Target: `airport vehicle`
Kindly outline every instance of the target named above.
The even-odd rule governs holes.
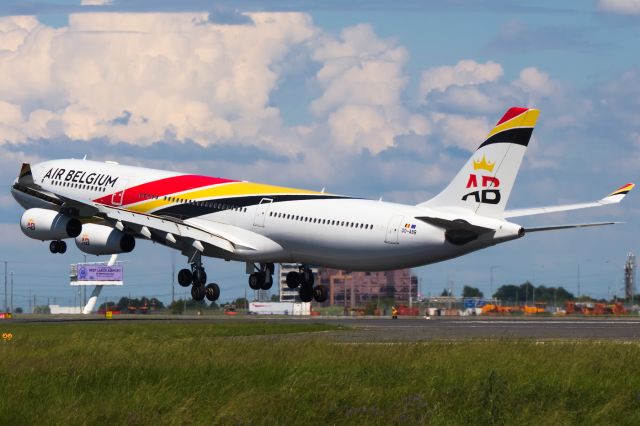
[[[219,297],[219,285],[208,283],[202,257],[246,262],[251,289],[269,289],[273,283],[274,263],[297,263],[300,269],[286,276],[289,287],[298,289],[302,301],[325,301],[329,292],[324,285],[315,285],[309,264],[352,270],[386,270],[430,264],[453,258],[500,243],[520,238],[530,232],[612,224],[611,222],[525,228],[508,220],[517,217],[606,205],[620,202],[634,185],[624,185],[601,200],[589,203],[511,210],[505,208],[539,113],[536,109],[514,107],[509,109],[447,187],[432,199],[417,205],[408,205],[234,180],[121,165],[114,162],[100,162],[83,159],[62,159],[24,165],[10,192],[25,210],[20,221],[21,230],[28,237],[49,242],[51,253],[65,253],[67,246],[65,240],[73,238],[80,251],[94,255],[132,252],[137,239],[148,239],[180,251],[188,260],[190,267],[179,271],[178,280],[182,286],[191,286],[192,298],[215,300]]]

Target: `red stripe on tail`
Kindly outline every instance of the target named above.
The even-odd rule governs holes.
[[[499,121],[496,125],[496,126],[501,124],[507,121],[512,119],[517,116],[529,110],[527,109],[529,108],[517,107],[513,107],[509,109]]]

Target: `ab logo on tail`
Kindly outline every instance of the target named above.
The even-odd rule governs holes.
[[[463,201],[467,201],[468,197],[473,197],[476,203],[498,204],[501,198],[499,189],[484,189],[487,188],[498,188],[500,184],[498,177],[481,175],[474,173],[470,173],[466,188],[474,188],[475,190],[466,194],[462,198]],[[485,170],[489,172],[493,171],[496,162],[491,163],[487,161],[484,155],[480,161],[473,161],[474,172],[478,170]]]

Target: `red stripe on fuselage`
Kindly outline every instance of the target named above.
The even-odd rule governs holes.
[[[197,175],[181,175],[157,180],[132,187],[126,188],[122,202],[123,206],[141,201],[138,194],[149,194],[160,197],[197,188],[238,181],[226,179]],[[94,200],[94,202],[111,206],[113,193]]]

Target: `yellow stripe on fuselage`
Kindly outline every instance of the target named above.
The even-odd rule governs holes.
[[[232,182],[230,183],[220,184],[204,188],[197,189],[182,193],[170,194],[165,197],[169,198],[172,197],[187,200],[205,200],[217,198],[231,197],[252,195],[268,197],[270,195],[295,194],[304,194],[319,195],[324,193],[314,191],[306,190],[275,186],[248,182]],[[128,206],[129,210],[143,213],[179,203],[174,203],[163,198],[156,200],[151,200]]]
[[[513,128],[518,128],[535,127],[539,114],[539,110],[533,109],[529,109],[523,113],[493,128],[489,133],[486,138],[487,139],[496,134],[503,131]]]

